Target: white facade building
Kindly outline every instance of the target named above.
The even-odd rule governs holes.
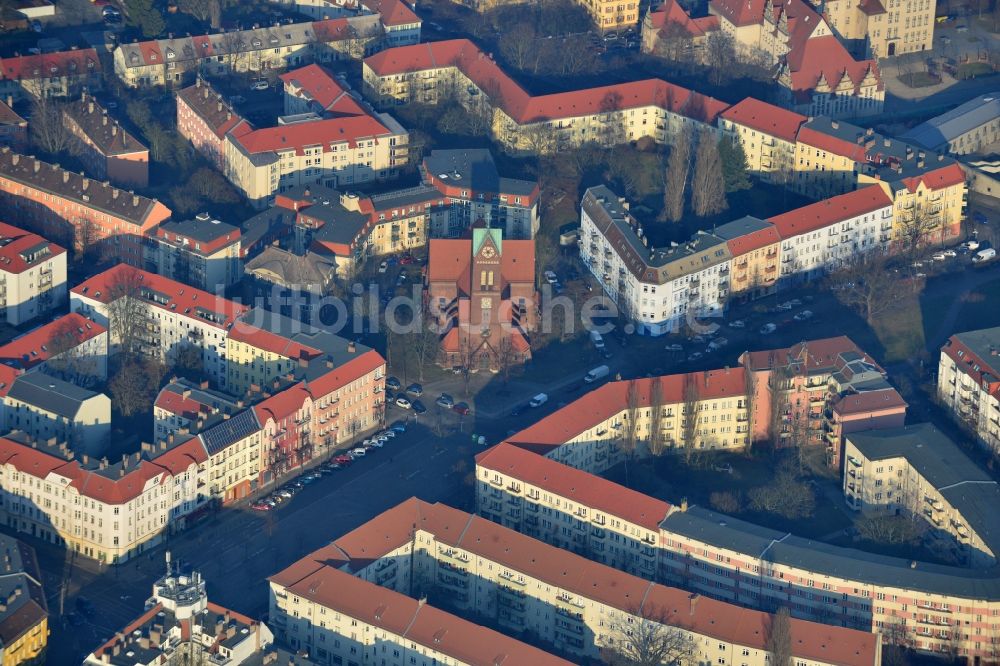
[[[65,249],[37,235],[11,225],[0,223],[0,314],[8,324],[16,326],[42,315],[51,310],[62,306],[66,302],[67,280],[67,255]]]
[[[880,187],[870,186],[818,202],[769,219],[781,235],[781,278],[787,282],[804,282],[814,280],[847,261],[871,251],[888,251],[892,238],[893,202]]]
[[[628,212],[627,203],[606,187],[600,186],[586,190],[581,207],[581,257],[621,312],[631,319],[640,334],[659,335],[680,330],[689,316],[697,318],[719,316],[724,310],[729,291],[728,279],[732,257],[725,240],[712,234],[701,232],[682,246],[662,249],[650,248],[640,225]]]

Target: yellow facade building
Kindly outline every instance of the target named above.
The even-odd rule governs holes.
[[[0,665],[5,666],[44,664],[49,631],[47,604],[42,584],[41,574],[34,551],[30,546],[12,537],[0,535]]]
[[[935,22],[936,0],[864,0],[860,2],[853,0],[828,0],[823,3],[824,16],[833,29],[846,41],[854,42],[867,47],[873,57],[881,58],[932,49]]]

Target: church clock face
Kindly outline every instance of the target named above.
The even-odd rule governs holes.
[[[491,259],[495,257],[496,253],[495,249],[491,246],[488,245],[482,249],[481,256],[486,259]]]
[[[483,297],[481,300],[481,309],[486,310],[490,309],[492,305],[492,300],[488,297]]]

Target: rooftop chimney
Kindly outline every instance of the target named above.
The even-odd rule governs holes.
[[[347,345],[347,352],[350,353],[355,353],[356,351],[356,346],[355,342],[351,341],[349,341]]]
[[[89,101],[87,107],[90,114],[94,113],[94,105],[93,101]]]

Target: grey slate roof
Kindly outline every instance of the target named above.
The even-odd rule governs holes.
[[[717,547],[744,553],[766,562],[772,562],[881,587],[890,586],[933,593],[988,600],[1000,600],[1000,566],[974,569],[917,562],[832,545],[769,529],[699,507],[692,507],[685,511],[674,511],[660,524],[664,530],[699,540]],[[995,553],[1000,546],[1000,518],[996,515],[1000,502],[1000,487],[960,451],[956,445],[930,424],[852,434],[847,438],[873,460],[904,455],[962,513],[970,529],[978,533]]]
[[[163,231],[176,234],[201,242],[210,242],[238,231],[237,227],[215,219],[190,219],[181,221],[168,221],[160,226]]]
[[[20,401],[37,407],[51,413],[71,419],[75,417],[83,402],[98,395],[96,392],[81,388],[73,384],[40,372],[32,372],[17,377],[11,385],[8,396]]]
[[[929,120],[911,129],[900,137],[905,140],[911,141],[931,150],[947,151],[949,142],[971,131],[1000,117],[1000,92],[991,92],[979,96],[943,114]]]

